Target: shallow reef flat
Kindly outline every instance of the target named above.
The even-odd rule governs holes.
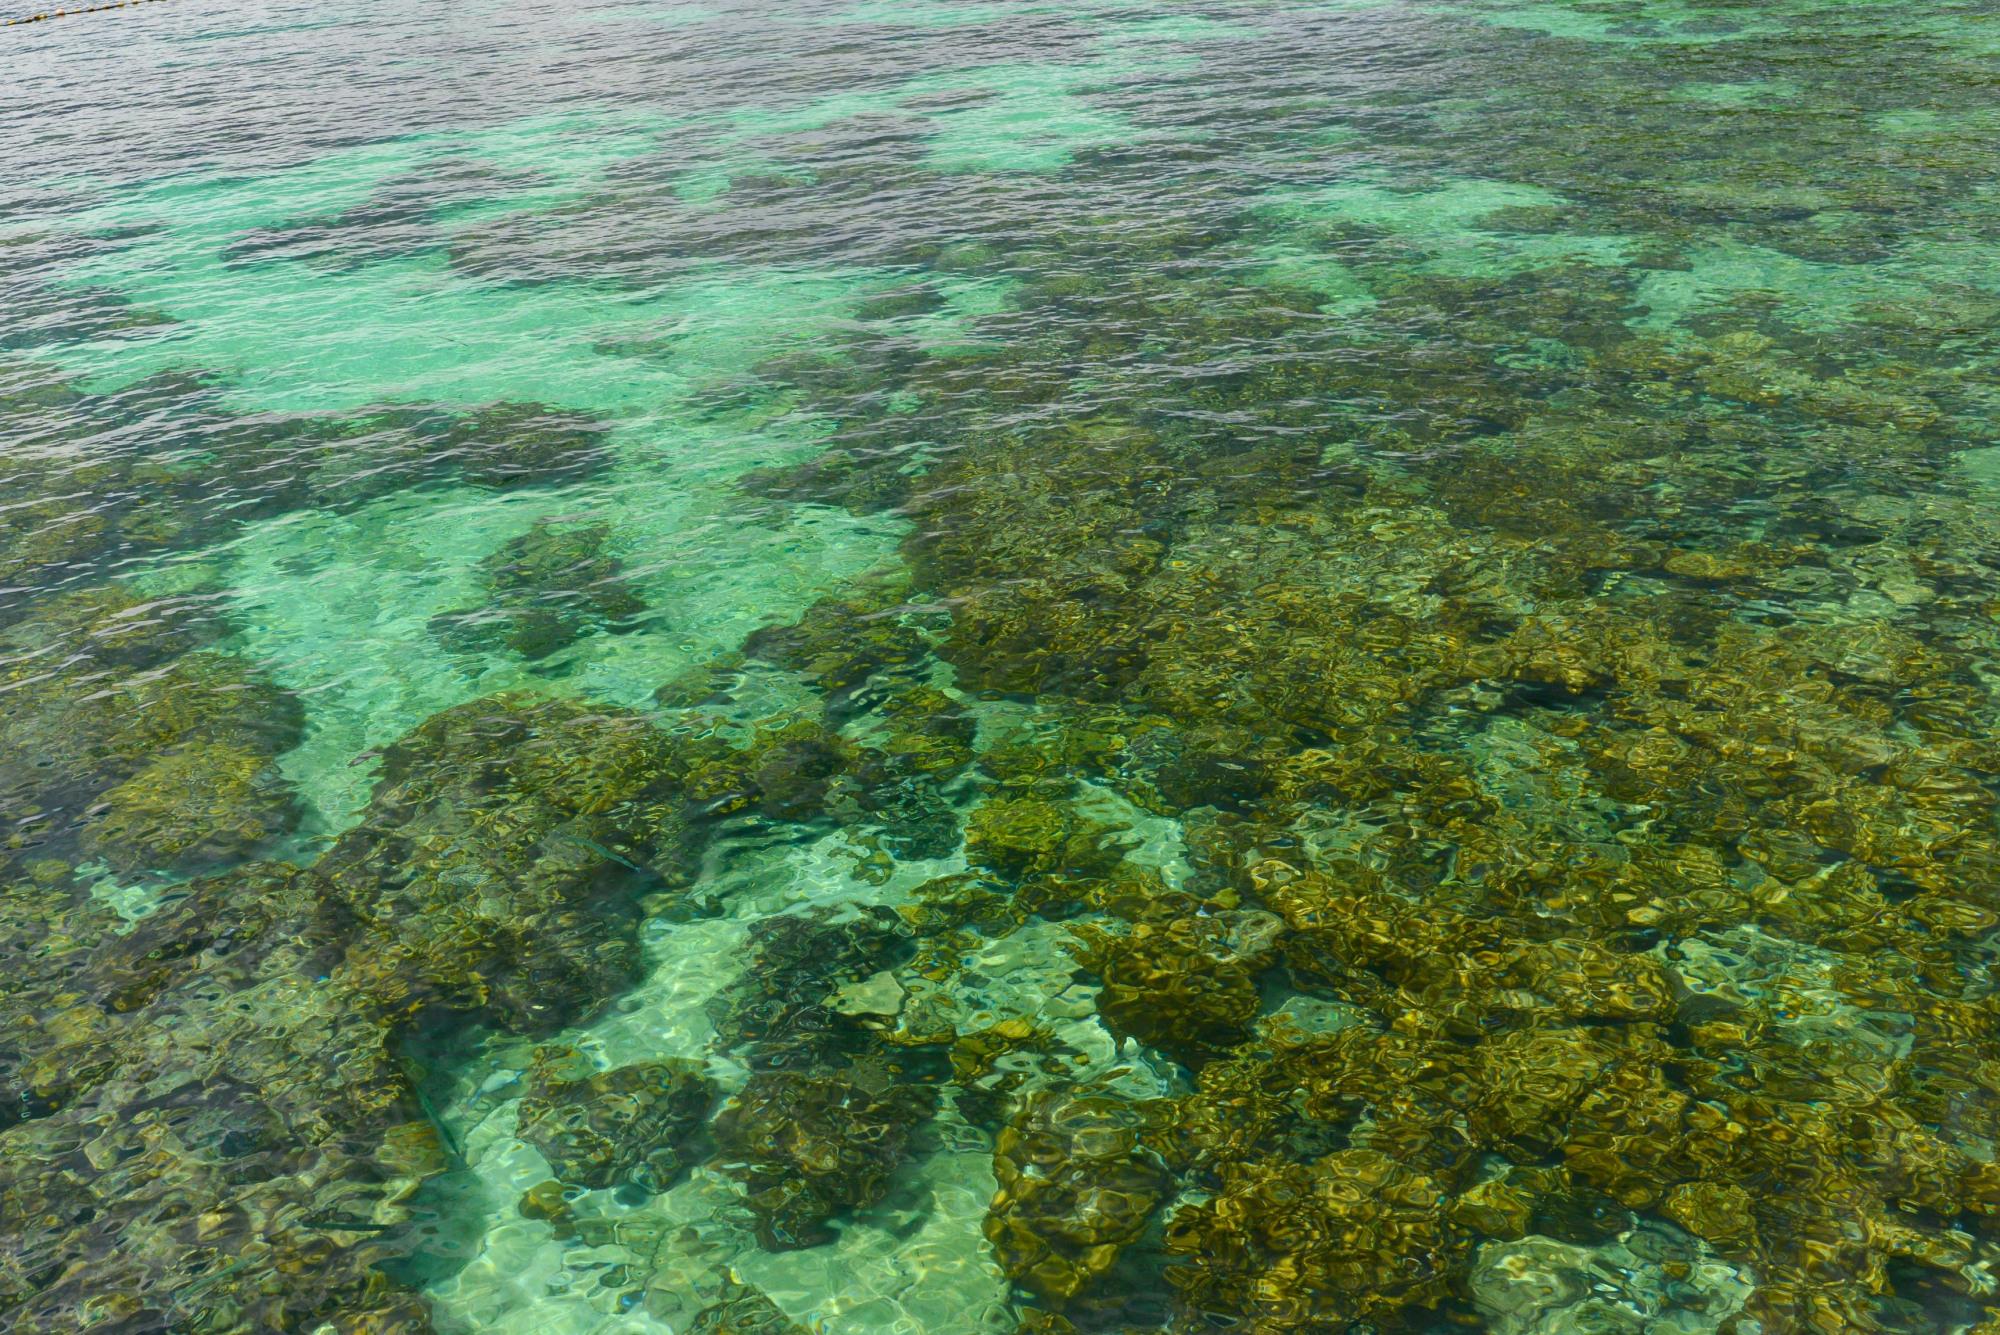
[[[0,1241],[0,1326],[107,1335],[1988,1335],[2000,1330],[2000,768],[2000,2],[1634,0],[822,0],[209,9],[188,1],[5,30],[24,99],[0,111]]]

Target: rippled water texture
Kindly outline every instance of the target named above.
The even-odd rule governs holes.
[[[0,31],[0,1327],[25,1331],[800,1335],[1769,1335],[2000,1330],[2000,0],[755,0],[333,5],[177,0]]]

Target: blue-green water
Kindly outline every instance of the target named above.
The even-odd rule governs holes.
[[[1170,1335],[1966,1332],[2000,1329],[2000,527],[2000,3],[1821,0],[1156,0],[273,6],[181,0],[3,30],[0,130],[0,1318],[16,1330]]]

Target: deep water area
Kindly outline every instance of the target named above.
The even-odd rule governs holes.
[[[121,1335],[2000,1335],[2000,0],[353,0],[180,0],[0,29],[0,1330]]]

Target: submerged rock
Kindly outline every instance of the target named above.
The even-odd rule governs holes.
[[[693,1162],[688,1143],[703,1129],[716,1089],[697,1061],[662,1059],[588,1073],[572,1073],[579,1056],[572,1050],[543,1048],[537,1052],[527,1094],[520,1104],[515,1134],[541,1152],[562,1183],[599,1190],[630,1182],[652,1191],[665,1190]]]
[[[923,635],[903,622],[896,607],[827,598],[815,603],[795,625],[769,628],[753,633],[744,644],[744,654],[799,672],[835,702],[862,684],[873,674],[910,668],[928,655],[929,646]]]
[[[0,800],[16,818],[13,846],[42,857],[100,857],[120,873],[198,872],[251,855],[291,828],[298,815],[273,761],[301,738],[302,710],[249,661],[199,646],[219,629],[177,603],[148,603],[126,591],[109,587],[53,601],[38,614],[0,632],[0,677],[8,707],[0,711]]]
[[[10,952],[11,982],[0,1003],[0,1277],[0,1306],[29,1329],[92,1327],[115,1294],[118,1320],[137,1330],[192,1320],[209,1330],[427,1328],[421,1305],[377,1267],[409,1251],[404,1201],[447,1157],[399,1052],[405,1039],[444,1016],[535,1034],[590,1013],[633,976],[640,894],[675,883],[700,834],[685,815],[676,749],[643,718],[552,701],[496,696],[435,717],[387,753],[383,780],[361,821],[312,868],[258,863],[185,885],[123,935],[68,883],[65,867],[0,888],[9,939],[29,931],[35,946]],[[551,1071],[534,1092],[525,1128],[567,1172],[596,1179],[677,1170],[677,1147],[704,1113],[709,1091],[701,1075],[666,1062],[565,1081]],[[139,727],[175,727],[173,707]]]
[[[1224,1167],[1221,1190],[1211,1201],[1183,1206],[1168,1224],[1168,1249],[1183,1260],[1168,1273],[1184,1310],[1197,1321],[1250,1313],[1259,1332],[1311,1332],[1400,1318],[1408,1308],[1429,1308],[1445,1297],[1466,1242],[1448,1217],[1449,1196],[1439,1180],[1401,1166],[1375,1150],[1339,1150],[1309,1164],[1246,1163]]]
[[[623,565],[604,550],[611,533],[606,525],[561,525],[542,519],[526,534],[504,545],[480,564],[481,581],[491,593],[487,606],[442,614],[433,620],[433,628],[450,647],[478,651],[503,647],[531,660],[544,658],[596,630],[617,630],[645,609],[643,601],[622,577]]]
[[[902,991],[890,971],[915,952],[908,928],[890,911],[878,908],[846,911],[819,909],[764,918],[751,925],[749,962],[740,983],[709,1005],[719,1038],[756,1069],[807,1066],[823,1062],[840,1063],[845,1055],[866,1051],[871,1041],[854,1021],[863,1014],[852,1005],[857,994],[878,997]]]
[[[1003,797],[990,798],[974,812],[967,827],[966,852],[969,860],[996,873],[1018,877],[1055,874],[1097,875],[1112,868],[1125,854],[1115,837],[1119,829],[1077,812],[1071,805],[1039,797]]]
[[[1084,952],[1084,962],[1104,979],[1098,998],[1098,1012],[1112,1033],[1133,1038],[1195,1062],[1245,1042],[1263,1005],[1255,976],[1269,949],[1241,956],[1229,939],[1227,924],[1217,918],[1187,918],[1162,927],[1142,922],[1128,936],[1099,935]]]
[[[586,415],[527,402],[501,402],[453,422],[446,429],[438,457],[454,464],[467,482],[501,488],[572,480],[603,467],[607,457],[606,430]]]
[[[1044,1091],[1030,1096],[995,1141],[994,1168],[1000,1187],[989,1208],[984,1230],[1006,1275],[1038,1296],[1059,1304],[1073,1298],[1114,1267],[1122,1250],[1139,1238],[1170,1187],[1167,1171],[1142,1147],[1143,1111],[1107,1096]]]
[[[913,1133],[930,1118],[938,1097],[934,1088],[901,1077],[882,1062],[825,1072],[761,1071],[720,1112],[713,1129],[725,1166],[743,1180],[759,1243],[768,1250],[781,1251],[819,1245],[833,1239],[832,1221],[879,1201],[888,1193],[891,1177],[903,1162]]]
[[[0,1235],[0,1301],[23,1330],[93,1328],[112,1299],[129,1328],[161,1327],[196,1316],[216,1330],[307,1329],[323,1319],[380,1320],[392,1312],[424,1329],[421,1309],[375,1268],[400,1252],[401,1199],[446,1162],[443,1147],[407,1084],[380,1018],[337,978],[347,924],[327,882],[307,871],[265,865],[196,883],[124,937],[108,937],[56,981],[17,976],[10,991],[0,1061],[28,1118],[0,1135],[0,1198],[8,1224]]]
[[[678,884],[697,837],[687,820],[681,763],[669,738],[638,716],[553,699],[501,696],[469,703],[435,716],[384,754],[382,779],[360,823],[330,848],[316,868],[346,898],[363,929],[348,964],[381,1006],[412,1016],[429,1006],[475,1011],[519,1033],[545,1033],[586,1014],[636,977],[641,894]]]
[[[907,992],[891,973],[883,970],[857,983],[844,984],[833,995],[828,1008],[838,1014],[853,1017],[893,1017],[902,1011]]]
[[[1478,1251],[1468,1281],[1474,1304],[1496,1335],[1560,1335],[1577,1331],[1688,1335],[1719,1335],[1743,1309],[1753,1287],[1751,1276],[1704,1253],[1698,1244],[1654,1224],[1597,1247],[1581,1247],[1534,1235],[1511,1243],[1488,1243]]]
[[[791,1321],[765,1293],[733,1281],[727,1281],[721,1298],[700,1311],[687,1329],[689,1335],[808,1335],[806,1328]]]
[[[269,754],[226,744],[195,744],[168,751],[101,796],[80,840],[81,852],[125,874],[172,869],[194,870],[241,861],[295,826],[299,814]]]

